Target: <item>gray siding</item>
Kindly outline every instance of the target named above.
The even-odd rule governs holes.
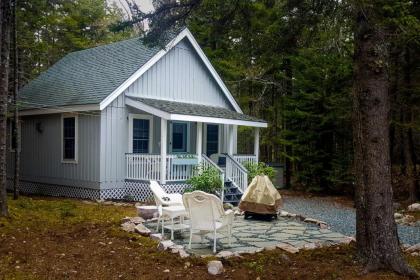
[[[214,79],[189,42],[184,39],[170,51],[145,73],[126,90],[127,94],[141,97],[167,100],[224,107],[232,109],[232,107],[222,91]]]
[[[99,188],[99,123],[99,112],[86,112],[78,116],[78,164],[62,163],[61,156],[61,114],[57,114],[22,117],[21,132],[22,141],[21,150],[21,179],[24,180],[49,184],[66,185],[80,187],[95,188]],[[8,166],[9,171],[7,175],[12,176],[13,167],[12,153],[9,152]],[[39,123],[43,129],[42,133],[36,130],[37,123]]]

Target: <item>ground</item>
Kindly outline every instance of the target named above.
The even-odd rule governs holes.
[[[118,228],[122,217],[135,215],[134,208],[99,204],[88,204],[77,200],[29,197],[22,197],[17,201],[10,200],[11,219],[0,219],[0,279],[172,279],[176,278],[191,279],[216,279],[208,274],[206,266],[207,259],[193,258],[182,259],[167,252],[156,251],[156,243],[148,238],[123,232]],[[352,245],[305,251],[292,255],[279,249],[224,261],[225,273],[219,278],[228,279],[300,279],[405,279],[389,272],[361,275],[363,266],[356,258],[354,247]],[[420,270],[420,258],[407,256],[408,261],[418,270]],[[170,272],[163,272],[168,268]]]

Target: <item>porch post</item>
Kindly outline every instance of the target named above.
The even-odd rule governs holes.
[[[165,184],[166,182],[166,172],[167,144],[167,120],[163,118],[161,118],[161,131],[160,150],[161,161],[160,170],[160,180],[161,184]]]
[[[227,152],[229,155],[233,155],[234,138],[234,127],[233,125],[229,125],[228,128],[228,143]]]
[[[203,128],[202,130],[203,124],[202,122],[197,122],[197,129],[196,146],[196,151],[198,158],[199,163],[201,163],[202,147],[202,138],[203,140],[202,134]]]
[[[259,160],[259,141],[260,131],[259,127],[256,127],[254,131],[254,154],[256,157],[257,163]]]

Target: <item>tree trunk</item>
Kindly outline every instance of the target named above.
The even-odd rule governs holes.
[[[15,150],[14,157],[15,160],[14,165],[14,172],[13,195],[14,199],[17,199],[19,196],[19,189],[20,151],[20,143],[19,124],[18,99],[19,82],[18,75],[19,64],[18,61],[18,55],[17,32],[17,19],[16,15],[17,5],[17,0],[13,0],[13,76],[14,80],[13,91],[14,118],[14,125],[13,136]]]
[[[362,8],[356,7],[358,12],[356,20],[354,66],[353,97],[353,137],[355,149],[356,191],[356,234],[358,253],[367,261],[366,272],[382,269],[391,269],[401,274],[415,276],[416,272],[406,264],[400,249],[396,224],[394,220],[393,197],[391,182],[391,173],[389,139],[390,109],[390,98],[389,94],[390,86],[387,65],[389,58],[388,39],[383,25],[375,24],[376,11],[375,7],[367,6]]]
[[[9,59],[10,34],[11,12],[10,0],[0,0],[0,23],[1,27],[0,34],[0,107],[0,216],[8,216],[7,195],[6,161],[6,152],[7,118],[8,87]]]
[[[292,168],[292,163],[289,157],[292,156],[293,150],[292,152],[292,147],[289,146],[291,145],[286,145],[285,150],[286,155],[285,164],[285,188],[290,190],[291,186]],[[290,96],[291,95],[293,94],[293,74],[291,62],[290,58],[285,58],[283,61],[284,66],[284,70],[286,78],[286,95]],[[290,124],[286,119],[285,124],[285,129],[289,129],[289,124]]]

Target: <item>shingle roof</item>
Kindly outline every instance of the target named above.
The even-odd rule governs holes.
[[[129,98],[168,113],[173,114],[187,115],[209,117],[228,119],[246,121],[266,123],[266,121],[259,119],[255,117],[244,114],[225,108],[203,105],[170,101],[153,99],[145,98],[136,98],[130,96]]]
[[[22,109],[72,105],[93,104],[97,104],[110,94],[136,71],[153,57],[161,48],[145,46],[139,38],[132,39],[71,53],[67,55],[24,87],[20,92],[20,99],[22,103]]]

